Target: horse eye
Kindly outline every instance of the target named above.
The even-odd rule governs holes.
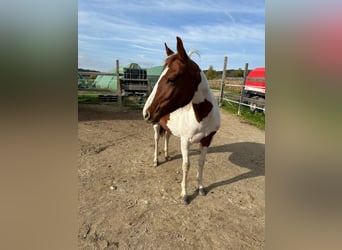
[[[176,83],[175,82],[175,79],[173,78],[168,78],[167,83],[172,84]]]

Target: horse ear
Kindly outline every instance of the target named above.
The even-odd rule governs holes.
[[[167,56],[169,56],[173,54],[175,53],[169,48],[168,47],[166,43],[164,43],[166,51]]]
[[[180,56],[182,60],[187,60],[188,58],[188,56],[184,48],[183,43],[180,37],[177,36],[177,51]]]

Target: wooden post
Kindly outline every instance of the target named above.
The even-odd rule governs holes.
[[[122,104],[122,94],[121,85],[119,71],[119,60],[116,60],[116,72],[117,88],[117,93],[119,106],[123,105]]]
[[[243,100],[244,91],[245,87],[246,77],[247,79],[248,67],[248,63],[246,63],[245,66],[244,74],[243,79],[243,85],[241,89],[241,93],[239,102],[238,111],[238,115],[242,114],[241,113],[241,104]]]
[[[147,83],[147,91],[148,95],[147,95],[148,97],[151,93],[152,91],[152,87],[151,82],[148,78]]]
[[[224,82],[226,77],[227,61],[228,59],[226,55],[224,58],[224,64],[223,68],[222,79],[220,91],[219,104],[221,107],[224,95],[224,87],[225,83]]]

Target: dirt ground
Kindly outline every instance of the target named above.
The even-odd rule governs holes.
[[[152,167],[153,155],[153,128],[143,121],[141,111],[137,110],[119,109],[113,105],[79,105],[78,131],[79,149],[78,165],[79,187],[79,230],[78,239],[79,249],[263,249],[265,228],[265,171],[264,166],[265,132],[241,121],[234,115],[221,111],[221,128],[214,138],[206,158],[203,181],[208,192],[207,196],[196,196],[196,177],[198,154],[198,144],[191,146],[190,167],[188,191],[192,198],[190,205],[182,205],[180,197],[181,188],[180,183],[182,179],[180,141],[176,136],[170,138],[170,161],[165,162],[162,152],[163,139],[160,140],[160,165],[156,168]]]

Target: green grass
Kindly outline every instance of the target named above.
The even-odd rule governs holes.
[[[146,100],[146,97],[132,96],[128,97],[123,98],[123,105],[130,108],[132,110],[142,110],[143,108],[143,106]]]
[[[264,130],[265,128],[265,114],[261,111],[257,110],[253,112],[248,108],[250,107],[241,106],[240,112],[241,111],[240,119],[247,123],[248,123],[257,127]],[[223,109],[230,113],[235,114],[237,115],[238,111],[238,104],[233,103],[229,103],[225,101],[224,101],[221,107]]]
[[[79,90],[78,93],[78,103],[83,104],[96,104],[100,103],[98,97],[98,95],[107,95],[116,94],[116,92],[102,91],[95,91]]]
[[[78,98],[78,103],[83,104],[98,104],[99,102],[99,100],[97,95],[80,95],[79,93]]]
[[[109,95],[112,93],[106,92],[94,92],[82,91],[78,91],[78,103],[81,104],[100,104],[100,102],[98,96],[102,94],[105,95]],[[132,96],[128,96],[130,97],[122,97],[122,102],[123,106],[124,106],[130,110],[142,110],[144,104],[146,100],[146,97]],[[118,103],[116,102],[112,102],[110,103],[114,105]]]
[[[82,90],[78,90],[78,95],[109,95],[114,94],[115,96],[116,92],[117,91],[92,91]]]

